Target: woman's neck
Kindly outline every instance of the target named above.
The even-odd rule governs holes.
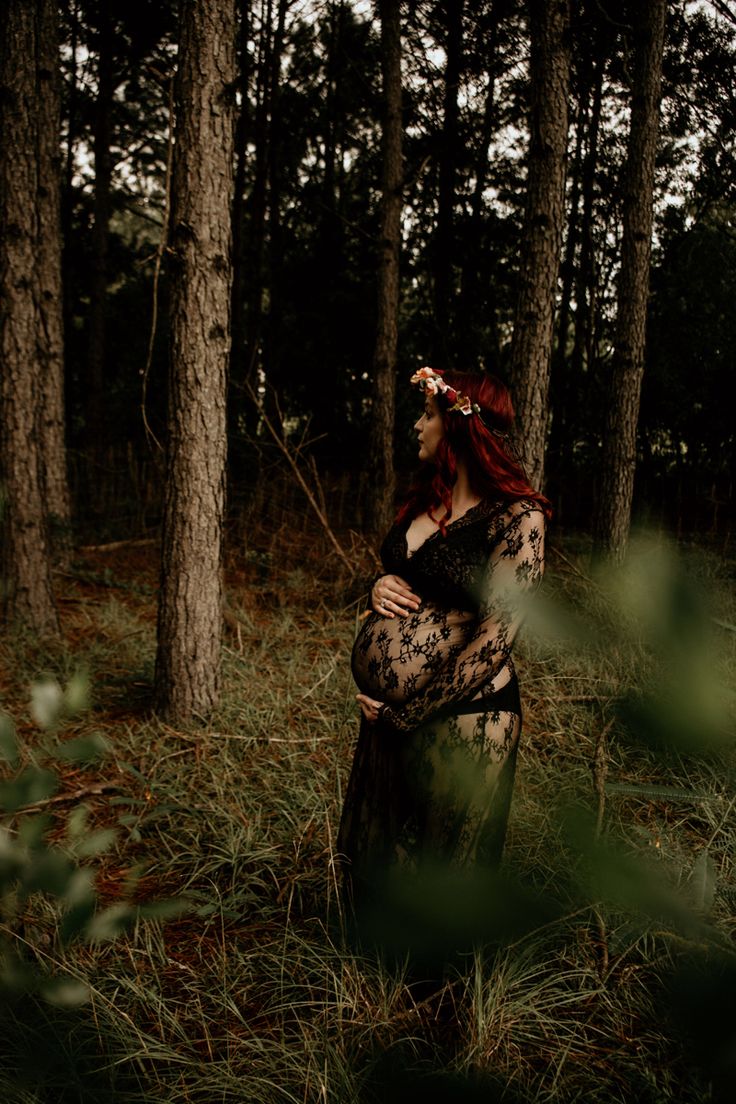
[[[452,489],[452,511],[454,516],[459,516],[478,503],[481,499],[473,490],[471,486],[466,465],[458,461],[456,481]]]

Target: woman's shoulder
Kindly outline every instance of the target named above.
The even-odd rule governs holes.
[[[487,499],[487,515],[490,533],[502,531],[511,525],[529,524],[544,529],[545,525],[545,514],[538,502],[531,498],[523,497],[514,499]]]

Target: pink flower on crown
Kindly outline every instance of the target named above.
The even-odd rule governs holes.
[[[410,382],[413,384],[421,384],[427,381],[437,382],[439,375],[432,367],[424,366],[417,370],[412,376]]]
[[[447,385],[443,381],[441,377],[441,373],[428,366],[423,366],[412,375],[410,383],[414,384],[418,384],[422,391],[432,396],[436,396],[439,393],[445,393],[449,390]]]

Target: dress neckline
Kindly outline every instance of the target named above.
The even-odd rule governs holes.
[[[436,539],[441,533],[439,527],[421,542],[414,550],[410,550],[408,544],[408,530],[413,519],[411,519],[403,532],[404,543],[407,561],[414,558],[425,546]],[[488,499],[481,499],[462,514],[449,522],[446,527],[446,532],[459,525],[483,506],[488,504]]]

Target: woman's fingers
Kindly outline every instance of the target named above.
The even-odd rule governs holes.
[[[387,598],[402,605],[415,607],[419,605],[419,600],[410,587],[401,585],[400,583],[394,583],[392,584],[387,584],[385,588]]]
[[[372,722],[377,720],[379,711],[383,703],[370,698],[366,695],[358,693],[356,697],[362,711],[367,720]]]
[[[373,587],[372,596],[373,611],[388,617],[393,617],[397,614],[404,617],[418,608],[420,604],[420,599],[412,590],[410,585],[399,576],[389,575],[380,578]]]

